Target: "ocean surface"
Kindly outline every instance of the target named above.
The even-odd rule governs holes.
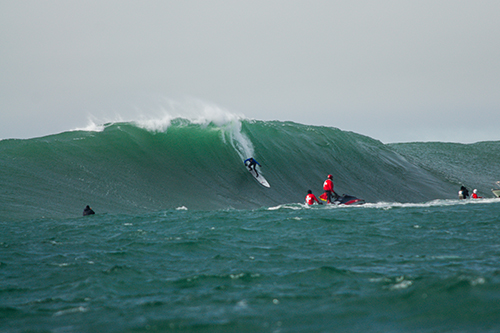
[[[447,143],[410,143],[386,144],[362,135],[333,128],[285,122],[236,119],[197,121],[173,118],[162,125],[136,122],[110,123],[91,130],[75,130],[33,139],[7,139],[0,142],[0,332],[413,332],[500,332],[500,201],[490,192],[500,178],[500,141],[469,144]],[[328,173],[333,175],[336,193],[354,195],[367,201],[362,206],[304,205],[304,198],[309,189],[318,196]],[[260,170],[272,188],[261,187],[245,168],[242,161],[252,155],[262,166]],[[457,193],[461,186],[478,190],[483,199],[457,200]],[[82,217],[84,206],[90,205],[97,214]]]

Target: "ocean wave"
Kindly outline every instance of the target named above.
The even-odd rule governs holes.
[[[87,128],[38,138],[23,140],[4,140],[0,142],[1,191],[0,199],[7,216],[78,216],[88,203],[99,213],[131,213],[181,209],[197,210],[242,209],[268,207],[268,209],[304,209],[303,199],[310,188],[317,196],[322,193],[322,184],[328,173],[333,175],[336,192],[350,194],[368,201],[364,207],[387,209],[399,207],[480,203],[488,203],[490,199],[475,202],[454,200],[461,183],[478,189],[486,198],[489,194],[489,187],[497,180],[493,172],[480,178],[471,176],[460,183],[457,175],[469,175],[471,166],[452,162],[450,153],[446,155],[446,163],[438,156],[425,151],[435,149],[436,145],[428,143],[401,145],[387,145],[365,136],[329,127],[311,126],[289,122],[249,120],[221,109],[207,106],[204,111],[190,118],[166,116],[142,121],[109,123],[102,125],[91,124]],[[460,152],[467,151],[470,158],[485,153],[494,166],[500,161],[500,142],[470,145],[460,145]],[[243,165],[243,160],[252,156],[261,164],[260,170],[272,188],[265,188],[258,184]],[[442,151],[447,146],[438,145]],[[452,169],[455,177],[449,176]]]

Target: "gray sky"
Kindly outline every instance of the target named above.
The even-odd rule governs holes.
[[[90,117],[98,121],[112,118],[119,114],[124,118],[131,117],[138,108],[145,114],[157,112],[164,99],[182,100],[192,98],[210,102],[232,112],[263,120],[289,120],[306,124],[331,126],[366,135],[385,142],[428,141],[474,142],[500,139],[500,1],[421,0],[415,1],[319,1],[267,0],[237,1],[113,1],[45,1],[0,0],[0,138],[28,138],[84,127]]]

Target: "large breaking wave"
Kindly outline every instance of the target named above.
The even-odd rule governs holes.
[[[421,143],[387,145],[365,136],[329,127],[309,126],[290,122],[246,120],[235,115],[188,119],[177,117],[152,121],[111,123],[91,129],[71,131],[34,139],[0,141],[0,202],[6,217],[79,215],[87,203],[100,213],[136,213],[180,208],[208,210],[217,209],[249,209],[303,201],[308,188],[318,195],[322,192],[322,184],[327,174],[333,174],[336,192],[355,195],[369,202],[422,202],[438,199],[454,198],[461,184],[479,189],[487,196],[491,186],[497,179],[495,171],[500,160],[500,141],[470,145]],[[262,172],[271,185],[270,190],[260,186],[245,169],[242,160],[253,155],[262,166]],[[479,167],[473,164],[478,162],[492,165]],[[473,167],[480,171],[480,175],[473,172]]]

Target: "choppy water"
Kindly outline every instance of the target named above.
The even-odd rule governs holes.
[[[69,132],[38,139],[0,141],[1,186],[0,193],[0,332],[143,332],[149,331],[232,332],[500,332],[500,199],[455,200],[460,184],[478,188],[483,196],[492,197],[488,187],[496,181],[495,169],[484,167],[480,175],[471,172],[470,163],[460,162],[465,154],[472,161],[499,161],[499,142],[468,145],[422,143],[387,145],[353,133],[289,123],[245,122],[228,127],[178,124],[159,134],[130,124],[109,125],[103,132]],[[302,203],[309,187],[318,195],[326,173],[333,173],[337,191],[353,194],[368,200],[368,204],[356,207],[306,206]],[[240,163],[245,154],[253,154],[263,166],[262,171],[271,184],[271,190],[259,186]],[[92,205],[97,215],[81,217],[85,204]]]
[[[482,202],[437,201],[425,204],[369,204],[363,207],[305,207],[299,204],[253,210],[186,211],[177,210],[141,215],[100,215],[62,219],[36,219],[14,223],[2,222],[0,238],[1,255],[0,328],[1,332],[144,332],[149,331],[246,332],[331,332],[335,331],[376,332],[468,332],[472,331],[493,332],[500,330],[500,200],[490,199]]]

